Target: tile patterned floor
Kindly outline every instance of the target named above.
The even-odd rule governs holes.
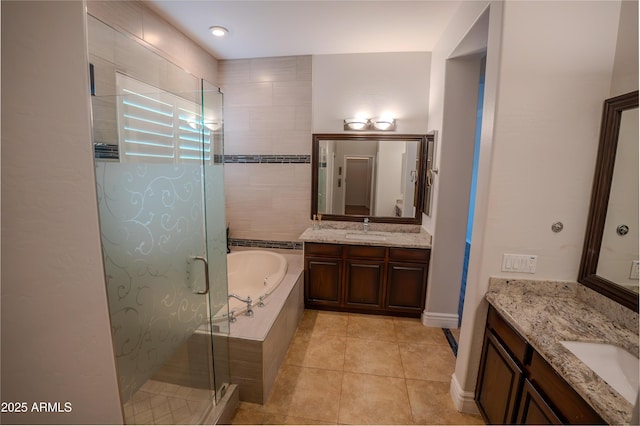
[[[262,405],[241,402],[232,420],[234,424],[483,424],[481,417],[463,414],[456,411],[449,395],[449,384],[455,365],[455,358],[441,329],[424,327],[418,319],[412,319],[306,310],[280,370],[267,403]]]
[[[125,424],[153,424],[157,425],[178,424],[198,424],[205,413],[207,407],[213,396],[213,390],[198,389],[152,380],[148,380],[132,397],[124,406]]]

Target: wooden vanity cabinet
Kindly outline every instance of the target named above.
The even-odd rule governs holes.
[[[527,349],[526,342],[501,319],[491,307],[488,314],[475,397],[476,402],[485,421],[489,424],[514,424],[523,378],[523,364]]]
[[[342,305],[342,288],[340,284],[342,280],[343,273],[342,250],[337,246],[326,244],[315,244],[311,245],[305,244],[305,264],[304,268],[305,276],[305,302],[314,305],[319,308],[324,307],[332,307],[337,308]]]
[[[527,378],[523,385],[522,393],[516,424],[532,424],[536,425],[545,424],[562,424],[562,422],[544,398],[538,392]]]
[[[601,424],[606,423],[586,401],[546,362],[538,352],[532,351],[531,358],[527,366],[528,374],[528,379],[534,388],[538,390],[540,394],[545,396],[547,401],[561,421],[568,424]]]
[[[430,249],[391,248],[380,246],[371,246],[311,243],[306,242],[305,247],[305,306],[309,308],[338,310],[342,311],[419,317],[424,309]]]
[[[420,315],[423,310],[426,297],[426,287],[428,268],[430,257],[430,250],[405,248],[389,248],[389,259],[387,273],[387,282],[390,284],[386,286],[385,309],[389,311],[409,312],[410,311]]]
[[[487,424],[601,424],[605,423],[590,405],[584,401],[570,385],[556,373],[550,365],[490,306],[488,315],[475,395],[476,402],[484,419]]]
[[[352,308],[381,309],[383,302],[383,292],[386,248],[382,247],[358,246],[344,246],[345,254],[345,292],[344,305]]]

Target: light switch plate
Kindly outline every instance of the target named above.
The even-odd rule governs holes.
[[[535,273],[537,265],[537,255],[509,254],[503,254],[502,271],[505,272],[510,272]]]
[[[634,260],[632,263],[629,279],[634,280],[638,280],[640,277],[640,261]]]

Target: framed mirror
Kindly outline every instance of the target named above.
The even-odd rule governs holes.
[[[311,216],[321,213],[324,220],[361,221],[366,218],[373,222],[408,224],[421,224],[425,180],[426,176],[426,135],[389,134],[314,134],[312,144],[312,181]]]
[[[579,282],[631,309],[638,311],[638,247],[639,235],[638,196],[639,192],[638,181],[639,172],[638,167],[638,90],[624,95],[608,99],[604,103],[599,145],[590,208],[581,264],[578,278]]]

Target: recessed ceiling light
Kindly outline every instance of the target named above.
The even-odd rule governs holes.
[[[228,33],[228,29],[225,28],[220,26],[211,26],[209,29],[214,36],[221,37],[227,34]]]

